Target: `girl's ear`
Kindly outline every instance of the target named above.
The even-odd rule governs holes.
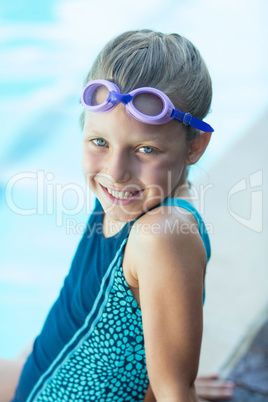
[[[205,151],[207,147],[211,137],[212,132],[205,132],[201,131],[199,136],[190,142],[186,160],[186,165],[191,165],[196,163],[201,157]]]

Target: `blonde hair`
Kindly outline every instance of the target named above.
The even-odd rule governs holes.
[[[164,92],[171,100],[177,109],[190,114],[199,119],[204,119],[210,108],[212,97],[212,87],[211,78],[207,68],[197,48],[187,39],[175,33],[169,34],[144,29],[125,32],[108,42],[96,58],[87,76],[85,83],[95,79],[107,79],[117,84],[122,93],[127,93],[133,89],[146,86],[156,88]],[[198,135],[199,131],[190,126],[183,126],[186,134],[186,139],[188,143]],[[84,112],[81,117],[81,124],[84,125]],[[187,175],[187,169],[185,169],[184,180]]]

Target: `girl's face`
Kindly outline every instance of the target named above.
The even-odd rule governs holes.
[[[128,114],[123,105],[119,104],[110,112],[99,114],[85,112],[85,123],[83,133],[83,150],[82,165],[87,183],[100,202],[110,222],[119,223],[131,221],[166,198],[179,182],[185,164],[186,153],[185,137],[182,126],[176,121],[161,125],[150,125],[139,122]]]

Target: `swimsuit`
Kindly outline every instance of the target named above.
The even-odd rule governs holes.
[[[25,364],[13,402],[76,401],[120,402],[135,401],[143,401],[149,383],[146,366],[141,311],[129,288],[123,273],[122,263],[125,247],[130,230],[135,220],[126,224],[119,233],[109,238],[104,238],[102,231],[103,210],[97,199],[96,205],[77,250],[69,273],[65,280],[59,297],[50,311],[40,335],[36,338],[32,353]],[[210,244],[204,222],[194,207],[186,201],[178,199],[168,198],[160,205],[171,205],[183,208],[191,212],[197,221],[207,254],[207,259],[210,259]]]

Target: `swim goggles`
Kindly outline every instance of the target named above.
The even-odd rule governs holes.
[[[126,94],[121,94],[117,85],[109,81],[101,79],[88,82],[84,89],[81,98],[81,102],[85,109],[94,113],[102,113],[110,111],[119,103],[123,103],[125,105],[128,112],[132,117],[141,122],[154,125],[163,124],[175,119],[180,121],[185,125],[189,125],[199,130],[206,132],[213,132],[214,130],[210,125],[194,117],[188,113],[184,113],[176,109],[170,99],[160,90],[150,87],[144,87],[135,89]],[[107,93],[107,98],[100,103],[96,102],[97,96],[96,97],[97,91],[103,86]],[[141,101],[140,95],[143,95],[147,93],[148,101],[146,103],[146,107],[144,107],[145,103]],[[149,102],[150,98],[152,101],[155,97],[155,102]],[[158,108],[154,108],[156,104]],[[150,109],[150,103],[152,107]]]

